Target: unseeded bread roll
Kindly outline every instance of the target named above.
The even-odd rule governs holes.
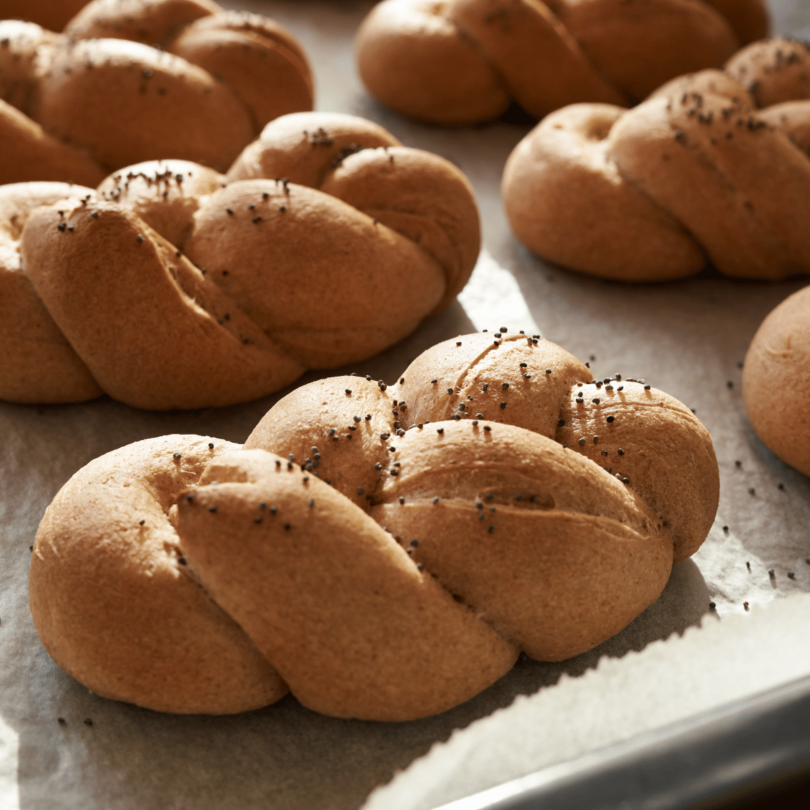
[[[765,445],[784,461],[806,475],[810,475],[810,386],[807,379],[807,371],[810,366],[810,288],[804,288],[787,298],[768,315],[755,334],[745,358],[743,374],[743,397],[749,418],[756,433]]]
[[[638,102],[666,80],[689,71],[721,66],[741,45],[767,35],[768,17],[764,0],[660,0],[642,2],[622,0],[387,0],[376,5],[358,30],[356,52],[360,76],[372,96],[384,104],[419,120],[448,125],[470,124],[498,117],[514,102],[537,119],[564,105],[585,101],[621,105]]]
[[[266,127],[259,141],[247,148],[227,177],[189,161],[157,161],[126,167],[103,181],[96,191],[61,186],[63,199],[33,195],[18,212],[10,200],[26,199],[26,183],[0,194],[0,227],[7,227],[9,260],[20,282],[4,303],[11,311],[43,314],[16,315],[3,343],[6,374],[0,379],[0,397],[20,402],[82,401],[103,392],[132,406],[154,409],[213,407],[256,399],[289,384],[309,368],[328,368],[369,357],[408,335],[426,317],[448,306],[470,277],[479,249],[479,219],[472,189],[464,176],[448,162],[428,153],[404,147],[382,128],[352,116],[310,113],[282,117]],[[32,378],[30,352],[47,346],[37,336],[41,321],[63,349],[64,368]],[[74,385],[76,373],[89,385]]]
[[[670,81],[632,111],[609,105],[582,104],[566,107],[549,116],[518,144],[506,164],[501,190],[507,214],[517,238],[539,256],[569,268],[612,279],[631,281],[658,281],[689,276],[711,263],[724,274],[744,278],[777,279],[810,271],[810,234],[803,224],[803,212],[810,203],[810,161],[805,150],[810,142],[810,100],[787,102],[786,98],[807,99],[806,76],[810,54],[803,43],[781,39],[758,43],[737,54],[724,71],[704,71]],[[759,99],[780,104],[761,111],[756,106]]]
[[[99,694],[174,712],[234,712],[271,702],[288,688],[306,707],[336,716],[401,722],[444,711],[474,696],[509,670],[521,650],[542,661],[579,655],[618,632],[659,596],[673,564],[698,549],[714,518],[719,492],[717,465],[707,431],[686,407],[657,389],[617,377],[599,381],[574,357],[538,335],[463,335],[425,352],[393,386],[356,376],[325,379],[297,389],[272,408],[239,451],[199,437],[167,437],[141,442],[98,459],[68,481],[45,515],[33,550],[30,585],[32,615],[44,644],[58,663]],[[194,673],[193,684],[178,684],[179,672]],[[242,632],[251,641],[256,660],[244,649]],[[203,656],[209,632],[216,655]],[[153,627],[155,610],[172,618]]]
[[[259,15],[223,10],[210,0],[96,0],[85,7],[60,36],[31,23],[8,21],[0,22],[0,37],[6,44],[0,51],[0,98],[17,109],[21,122],[7,122],[8,114],[0,116],[0,139],[16,160],[0,161],[0,182],[57,179],[93,184],[113,169],[150,159],[187,159],[223,171],[268,122],[281,115],[312,108],[313,84],[306,56],[290,33],[273,21]],[[52,166],[56,159],[38,160],[39,153],[65,152],[60,166]]]

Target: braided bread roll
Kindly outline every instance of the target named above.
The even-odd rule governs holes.
[[[287,385],[309,368],[329,368],[375,355],[413,331],[424,318],[448,306],[469,278],[479,251],[479,220],[472,190],[465,177],[446,160],[404,146],[378,125],[347,115],[304,113],[280,118],[266,127],[259,140],[247,148],[226,177],[189,161],[141,163],[111,175],[95,190],[56,184],[15,184],[0,188],[0,289],[8,316],[0,326],[1,364],[0,397],[18,402],[75,402],[106,394],[135,407],[154,409],[213,407],[256,399]]]
[[[706,71],[672,80],[631,111],[608,105],[572,105],[549,116],[517,145],[505,167],[502,190],[507,216],[518,239],[540,256],[569,268],[608,278],[635,281],[655,281],[689,276],[711,263],[726,275],[745,278],[778,279],[810,270],[810,233],[803,225],[804,212],[810,202],[810,104],[808,94],[807,68],[810,54],[805,44],[776,38],[749,46],[728,63],[725,72]],[[760,112],[757,99],[773,105]]]
[[[182,158],[224,171],[268,122],[284,114],[311,109],[313,100],[312,78],[305,55],[293,37],[277,23],[259,15],[225,11],[209,0],[94,0],[75,17],[60,36],[30,23],[4,21],[0,28],[0,100],[0,143],[11,151],[0,159],[0,183],[28,180],[59,180],[94,185],[113,169],[152,159]]]
[[[0,347],[0,397],[15,402],[81,401],[99,396],[101,391],[90,372],[55,323],[35,291],[30,278],[25,272],[19,249],[20,234],[32,211],[41,206],[63,201],[70,206],[80,205],[83,194],[93,194],[92,190],[60,183],[41,182],[0,186]]]
[[[56,36],[34,24],[21,22],[0,22],[0,183],[12,183],[35,179],[58,181],[74,181],[95,186],[104,177],[105,171],[85,150],[63,142],[46,131],[22,111],[30,102],[39,49],[53,46],[57,40]]]
[[[374,7],[357,32],[356,53],[360,76],[372,96],[387,106],[420,120],[447,125],[470,124],[499,117],[513,101],[537,119],[564,105],[587,101],[627,106],[640,100],[665,81],[682,73],[721,65],[744,44],[767,35],[768,17],[764,0],[554,0],[386,0]]]
[[[784,461],[806,475],[810,475],[810,387],[807,381],[807,370],[810,365],[810,288],[804,288],[789,297],[775,308],[765,319],[755,334],[745,358],[742,381],[745,407],[754,430],[765,445]],[[786,392],[787,396],[774,396],[775,392]]]
[[[241,448],[201,437],[173,436],[139,442],[101,457],[77,473],[53,500],[38,530],[31,566],[30,605],[39,636],[58,664],[98,694],[165,711],[229,713],[271,703],[288,689],[308,708],[338,717],[403,721],[444,711],[472,697],[509,671],[521,649],[539,660],[559,660],[584,652],[615,634],[659,596],[673,564],[697,550],[713,521],[719,493],[717,465],[707,431],[687,408],[662,392],[629,380],[592,381],[587,367],[553,343],[519,334],[477,335],[446,341],[418,357],[393,387],[354,375],[323,380],[297,389],[272,408]]]

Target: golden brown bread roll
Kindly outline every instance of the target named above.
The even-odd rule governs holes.
[[[806,98],[807,45],[789,40],[768,40],[748,47],[730,62],[725,72],[709,70],[674,79],[631,111],[610,105],[574,104],[549,116],[520,142],[506,163],[501,191],[509,221],[518,239],[541,257],[570,268],[608,278],[632,281],[656,281],[688,276],[710,263],[729,276],[774,279],[810,271],[810,234],[803,224],[803,212],[810,203],[810,161],[805,150],[810,142],[810,101],[785,102],[785,98]],[[763,112],[756,109],[756,97],[781,102]]]
[[[65,34],[75,39],[119,38],[138,42],[148,45],[157,45],[163,48],[184,28],[199,19],[217,14],[223,10],[212,0],[92,0],[66,25]]]
[[[0,347],[0,398],[15,401],[69,402],[90,399],[100,395],[101,391],[86,366],[74,351],[38,297],[28,276],[25,272],[19,251],[20,235],[32,211],[41,206],[73,198],[68,204],[74,205],[93,190],[61,183],[16,183],[0,187]]]
[[[58,40],[57,36],[33,23],[3,20],[0,24],[0,183],[12,183],[36,179],[94,185],[100,181],[106,172],[86,150],[62,141],[47,132],[21,110],[26,108],[34,91],[38,54],[53,47]]]
[[[752,95],[757,107],[766,107],[786,101],[810,98],[810,77],[808,73],[809,52],[806,42],[782,37],[777,37],[763,42],[754,43],[743,49],[728,61],[725,70],[734,79],[745,86]]]
[[[29,181],[34,177],[48,178],[52,182],[73,182],[83,185],[95,185],[106,175],[100,164],[85,151],[60,141],[17,109],[0,99],[0,176],[5,184]]]
[[[3,328],[6,373],[0,386],[0,397],[20,402],[77,402],[105,393],[132,406],[154,409],[213,407],[256,399],[289,384],[309,368],[328,368],[369,357],[408,335],[426,317],[448,306],[470,277],[479,249],[479,220],[472,190],[465,177],[448,162],[428,153],[404,147],[380,127],[352,116],[308,113],[282,117],[266,127],[260,140],[248,147],[227,178],[210,169],[186,161],[159,161],[127,167],[104,180],[96,191],[49,185],[45,197],[37,184],[19,184],[0,199],[0,228],[6,227],[10,269],[0,278],[17,280],[4,305],[18,314]],[[57,343],[60,348],[48,363],[65,362],[60,372],[31,376],[30,351]],[[47,323],[48,343],[39,338],[40,323]]]
[[[193,436],[166,436],[131,445],[108,454],[81,469],[58,494],[42,522],[30,584],[30,605],[46,647],[67,671],[98,694],[166,711],[188,710],[224,713],[260,707],[285,695],[287,688],[239,627],[207,594],[185,563],[171,518],[180,494],[197,481],[209,462],[238,447],[228,442]],[[108,617],[106,622],[87,623],[91,615]],[[68,587],[58,584],[62,575],[74,584]]]
[[[564,105],[585,101],[624,105],[641,100],[664,81],[685,72],[720,66],[743,44],[767,35],[768,12],[763,0],[561,0],[386,0],[374,7],[357,32],[356,53],[360,76],[372,96],[388,106],[420,120],[449,125],[469,124],[498,117],[514,101],[533,117],[539,118]]]
[[[747,413],[756,433],[766,446],[784,461],[806,475],[810,475],[810,387],[807,381],[807,371],[810,366],[810,288],[804,288],[787,298],[766,317],[754,336],[745,359],[743,373],[743,396]]]
[[[97,0],[87,5],[67,27],[63,36],[54,34],[31,23],[3,21],[0,27],[0,98],[19,110],[15,127],[0,117],[0,138],[17,160],[0,162],[0,182],[57,179],[92,184],[116,168],[151,159],[187,159],[223,171],[272,118],[313,107],[313,84],[306,57],[295,39],[277,23],[259,15],[222,10],[210,0]],[[54,167],[36,158],[48,139],[47,152],[63,150],[62,167]]]
[[[561,660],[589,649],[618,632],[660,595],[674,560],[682,560],[699,548],[714,518],[719,492],[718,470],[708,432],[683,404],[637,380],[595,380],[576,358],[540,337],[500,333],[461,336],[421,354],[393,386],[355,375],[322,380],[295,390],[270,410],[240,450],[204,438],[172,436],[140,442],[95,460],[66,484],[45,514],[34,546],[30,583],[31,610],[42,641],[57,663],[99,694],[167,711],[224,713],[245,710],[278,699],[287,687],[307,707],[333,716],[403,721],[446,710],[476,695],[510,669],[521,649],[539,660]],[[209,632],[213,654],[205,655]]]

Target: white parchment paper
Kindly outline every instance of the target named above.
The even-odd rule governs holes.
[[[97,698],[56,667],[39,644],[27,607],[28,564],[36,527],[51,498],[72,473],[99,454],[140,439],[171,432],[198,433],[241,442],[277,397],[228,409],[157,414],[138,411],[105,399],[79,406],[15,406],[0,402],[0,807],[118,810],[133,808],[271,808],[281,810],[357,810],[371,797],[369,808],[428,808],[574,756],[810,671],[805,644],[810,582],[810,481],[781,463],[758,442],[746,419],[740,395],[741,360],[760,321],[778,303],[805,283],[802,279],[776,284],[733,281],[708,272],[687,281],[652,286],[611,284],[550,267],[531,256],[511,237],[497,192],[505,159],[529,126],[503,123],[456,131],[434,129],[405,121],[367,98],[355,74],[351,51],[354,30],[373,3],[362,0],[246,0],[224,4],[268,13],[292,29],[311,57],[316,77],[318,108],[362,114],[383,124],[406,144],[438,152],[465,170],[475,189],[483,221],[484,250],[472,280],[453,307],[385,354],[349,369],[392,381],[420,351],[442,339],[480,328],[536,329],[590,363],[597,377],[618,372],[643,378],[693,407],[713,435],[721,470],[721,501],[716,523],[701,552],[677,566],[662,599],[615,639],[572,661],[551,665],[522,660],[510,674],[473,701],[435,718],[395,725],[336,720],[307,711],[289,697],[267,709],[230,718],[172,717]],[[773,0],[774,31],[810,34],[810,4],[796,0]]]

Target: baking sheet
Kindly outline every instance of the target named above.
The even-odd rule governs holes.
[[[522,660],[507,677],[470,702],[438,717],[397,725],[327,719],[307,710],[290,697],[264,710],[228,718],[173,717],[99,699],[61,672],[40,646],[27,609],[27,568],[36,527],[50,499],[69,476],[92,458],[127,443],[170,432],[199,433],[241,442],[278,396],[228,409],[158,414],[137,411],[106,399],[79,406],[0,406],[0,804],[5,808],[200,808],[217,807],[356,810],[370,798],[368,808],[430,808],[723,703],[776,685],[789,675],[810,673],[804,630],[809,600],[782,598],[810,592],[810,481],[781,463],[758,442],[746,420],[740,396],[740,364],[757,325],[774,306],[806,282],[801,279],[775,284],[731,281],[708,271],[691,280],[652,286],[611,284],[547,266],[527,253],[510,235],[497,193],[503,163],[528,126],[507,122],[451,132],[413,124],[383,109],[366,96],[354,72],[350,45],[357,25],[373,3],[356,0],[245,1],[226,5],[266,12],[291,28],[307,50],[315,69],[318,108],[360,114],[380,122],[405,143],[439,153],[463,168],[474,186],[482,216],[485,248],[472,280],[455,305],[385,354],[348,369],[392,381],[419,352],[441,339],[482,328],[536,329],[590,363],[596,376],[620,373],[645,379],[693,407],[712,433],[721,469],[721,503],[711,536],[693,560],[677,566],[662,599],[615,639],[568,663],[551,665]],[[799,0],[772,1],[775,31],[810,34],[810,7]]]
[[[715,660],[729,636],[704,630],[700,650],[692,648],[688,664],[708,663],[713,677],[686,678],[698,699],[673,701],[625,738],[543,768],[441,806],[440,810],[579,810],[613,810],[620,808],[639,810],[679,810],[683,808],[728,806],[728,802],[810,775],[810,676],[791,677],[808,666],[806,647],[801,647],[798,657],[785,652],[776,657],[786,666],[774,680],[787,679],[765,690],[762,683],[775,678],[777,660],[769,659],[767,674],[739,675],[740,668],[749,673],[750,652],[758,659],[774,643],[770,631],[774,621],[783,622],[778,645],[784,651],[793,649],[790,627],[792,611],[806,611],[810,603],[807,594],[781,601],[749,623],[734,642],[731,656],[718,669],[706,655],[708,640],[719,641],[720,649],[710,650]],[[634,667],[635,685],[644,688],[650,676],[660,675],[661,667],[671,668],[673,648],[669,645],[664,657],[644,654],[644,662]],[[397,780],[392,789],[379,791],[370,805],[414,807],[413,796],[407,797]],[[577,710],[583,712],[599,693],[598,674],[582,678],[584,703],[577,701]],[[735,685],[720,703],[703,687],[715,683],[724,685],[729,674]],[[677,705],[675,715],[691,710],[703,700],[710,706],[697,714],[671,721],[671,705]],[[414,777],[421,770],[439,771],[434,758],[413,768]],[[465,767],[480,765],[481,758],[475,751]],[[526,720],[534,725],[539,718],[532,705]],[[437,753],[448,754],[454,747],[455,739],[445,750],[437,746]],[[627,735],[625,724],[617,724],[614,730]],[[679,641],[674,652],[687,652]],[[506,712],[497,722],[510,720]],[[398,800],[386,801],[393,794]],[[747,694],[755,682],[755,691]]]

